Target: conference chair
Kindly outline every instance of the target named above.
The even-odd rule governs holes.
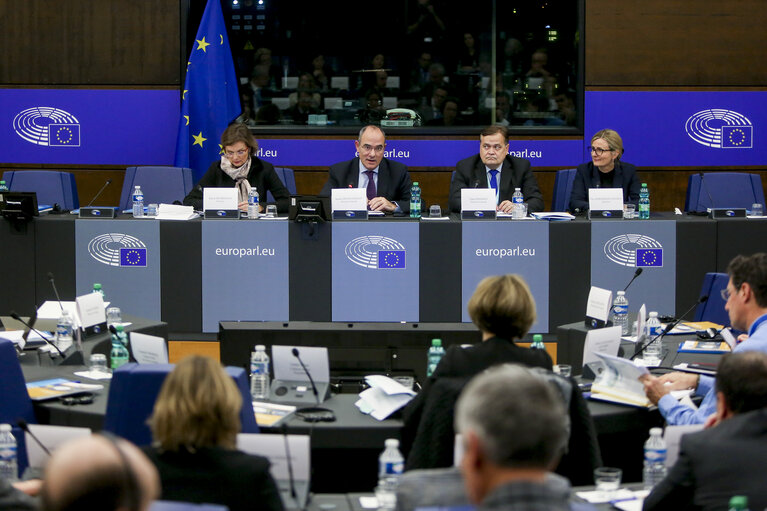
[[[728,274],[724,273],[714,273],[712,272],[705,275],[699,296],[708,296],[708,300],[698,305],[695,311],[694,322],[707,321],[723,325],[729,325],[729,316],[725,308],[725,302],[721,295],[721,290],[726,288],[729,280]]]
[[[155,402],[165,378],[175,367],[171,364],[144,364],[128,363],[114,371],[110,386],[106,413],[104,423],[104,429],[128,440],[139,446],[150,445],[152,438],[147,422],[152,413]],[[242,433],[259,433],[252,407],[247,375],[243,368],[225,367],[234,380],[243,398],[243,405],[240,415]]]
[[[20,475],[28,465],[27,453],[24,433],[16,422],[20,419],[32,424],[37,424],[31,400],[27,391],[25,381],[14,345],[10,340],[0,339],[0,390],[0,423],[9,423],[12,427],[12,433],[17,441],[17,461]],[[29,354],[25,356],[34,356]]]
[[[2,176],[10,191],[29,192],[36,192],[38,204],[52,206],[56,204],[65,209],[79,209],[79,199],[74,175],[68,172],[33,170],[25,171],[5,171]]]
[[[291,195],[296,195],[296,184],[295,177],[293,169],[284,167],[275,167],[275,171],[282,182],[288,190]],[[269,202],[275,202],[274,198],[270,191],[268,191],[266,201]]]
[[[576,169],[564,169],[557,171],[555,178],[553,193],[551,211],[564,212],[568,211],[569,207],[570,197],[572,192],[573,184],[576,174]]]
[[[136,185],[140,186],[144,196],[144,205],[154,203],[158,204],[165,203],[170,204],[176,201],[182,201],[191,190],[194,184],[192,170],[188,168],[165,166],[133,166],[126,169],[120,201],[120,210],[127,210],[132,208],[132,193]]]
[[[728,172],[718,172],[714,173],[701,173],[693,174],[689,177],[685,205],[685,211],[705,212],[707,208],[744,208],[750,210],[753,203],[759,203],[764,205],[765,201],[764,193],[760,176],[756,174]]]

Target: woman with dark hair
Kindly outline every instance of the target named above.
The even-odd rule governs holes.
[[[236,439],[240,429],[239,413],[243,404],[241,395],[232,379],[219,363],[207,357],[191,356],[182,360],[168,376],[163,384],[149,422],[153,437],[153,445],[143,450],[159,470],[163,500],[223,504],[233,511],[256,509],[263,511],[284,511],[277,487],[269,472],[269,461],[264,457],[247,454],[236,449]]]
[[[255,156],[259,146],[246,124],[236,123],[226,128],[221,137],[221,144],[223,151],[220,161],[213,162],[206,173],[184,199],[183,205],[193,206],[195,210],[203,210],[203,189],[207,187],[238,187],[238,208],[242,211],[247,211],[248,196],[252,187],[256,187],[261,199],[260,211],[263,211],[267,190],[271,192],[277,203],[278,212],[284,213],[288,212],[289,192],[278,176],[272,164],[264,161]]]

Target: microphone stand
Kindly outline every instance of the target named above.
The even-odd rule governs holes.
[[[306,422],[314,423],[315,422],[334,422],[336,419],[334,412],[328,408],[320,407],[321,401],[316,385],[312,377],[310,372],[301,359],[297,348],[292,348],[292,355],[297,359],[303,370],[309,379],[312,389],[314,395],[318,406],[314,407],[306,407],[296,410],[295,415]]]

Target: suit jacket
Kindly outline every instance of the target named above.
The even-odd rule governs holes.
[[[588,210],[589,206],[588,199],[588,188],[600,188],[599,170],[591,161],[578,166],[574,180],[569,206],[571,210],[579,209],[582,211]],[[623,188],[624,203],[638,203],[641,184],[637,176],[637,170],[634,165],[616,160],[615,165],[615,174],[613,180],[613,188]]]
[[[266,204],[266,192],[270,191],[275,199],[279,213],[287,213],[289,208],[289,192],[278,176],[272,164],[251,156],[251,166],[248,176],[249,184],[257,188],[261,202]],[[235,187],[235,181],[220,168],[220,160],[212,163],[207,171],[200,180],[184,199],[183,204],[189,206],[193,206],[195,210],[202,210],[203,204],[203,189],[207,187]]]
[[[644,510],[665,509],[701,509],[706,510],[727,509],[729,500],[734,495],[747,495],[750,509],[765,509],[767,505],[767,487],[764,475],[765,461],[767,457],[767,409],[762,409],[735,415],[713,428],[695,433],[684,435],[681,440],[679,458],[667,475],[653,490],[644,502]]]
[[[499,203],[505,200],[511,200],[515,188],[519,187],[527,204],[529,213],[543,211],[544,207],[543,199],[536,179],[533,174],[528,160],[507,155],[501,168],[499,188]],[[456,170],[450,186],[450,196],[449,200],[450,210],[454,212],[461,212],[461,188],[488,188],[486,167],[478,154],[460,161],[456,165]]]
[[[383,158],[379,166],[377,189],[377,196],[385,198],[390,201],[397,203],[403,212],[409,212],[411,180],[406,166],[398,162]],[[334,164],[330,167],[328,179],[319,195],[329,197],[333,188],[357,188],[359,183],[359,169],[360,161],[358,157],[351,160]]]
[[[264,457],[247,454],[240,451],[214,447],[197,449],[195,454],[184,450],[177,452],[162,452],[150,447],[144,447],[143,451],[157,467],[160,476],[162,492],[161,498],[165,500],[226,505],[230,511],[243,511],[255,509],[262,511],[283,511],[283,505],[276,485],[269,472],[270,462]]]

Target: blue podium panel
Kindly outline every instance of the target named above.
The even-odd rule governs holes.
[[[332,227],[332,321],[400,321],[419,322],[419,223],[404,221],[363,221],[359,222],[333,222]]]
[[[643,267],[643,272],[633,283],[627,291],[627,296],[631,313],[638,311],[642,304],[646,304],[647,311],[657,311],[662,315],[675,315],[676,261],[676,222],[671,220],[617,220],[613,221],[592,221],[591,270],[591,285],[614,291],[622,290],[630,281],[638,267]]]
[[[203,332],[217,332],[219,320],[287,321],[289,317],[289,278],[288,221],[219,221],[209,220],[202,223],[202,288]]]
[[[487,276],[507,274],[519,274],[524,278],[530,288],[536,303],[537,319],[530,332],[549,332],[549,223],[544,221],[465,221],[462,226],[462,321],[467,322],[471,321],[467,309],[467,305],[478,283]]]
[[[76,291],[80,295],[91,292],[93,284],[97,282],[102,284],[107,301],[121,308],[125,313],[155,320],[161,320],[160,237],[159,221],[153,220],[76,220],[75,230]],[[61,296],[66,301],[74,298]]]

